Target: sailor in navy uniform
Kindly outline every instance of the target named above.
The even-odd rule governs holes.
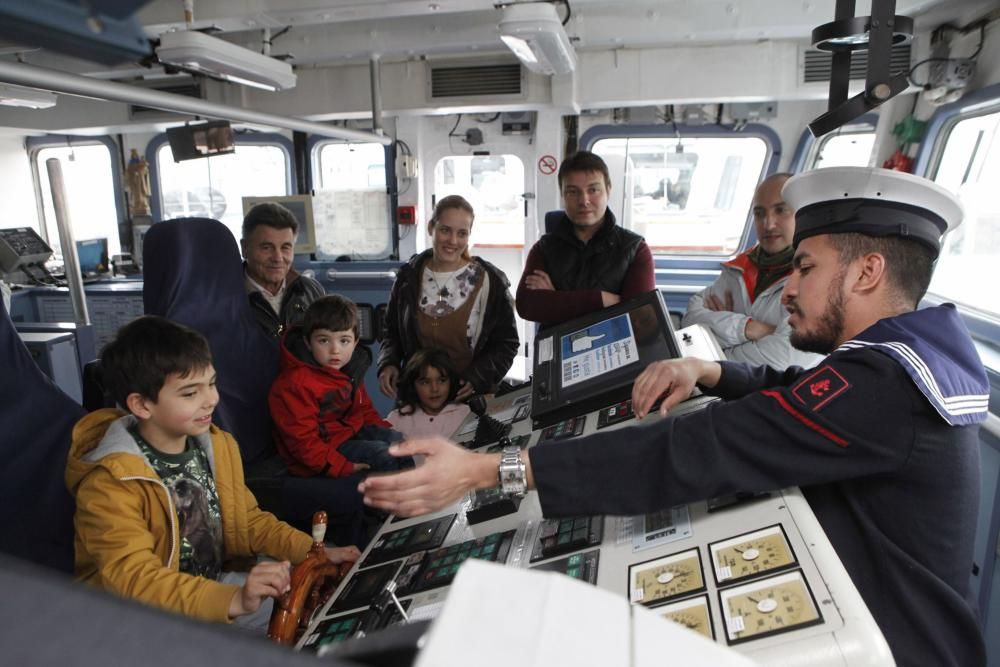
[[[780,371],[730,362],[713,363],[690,359],[656,362],[637,377],[632,398],[637,415],[645,415],[661,395],[665,411],[688,396],[694,385],[724,399],[697,413],[531,449],[524,455],[528,482],[536,486],[544,514],[550,517],[595,514],[636,514],[730,493],[800,487],[887,640],[898,665],[984,665],[985,651],[969,583],[980,486],[978,426],[986,417],[989,390],[985,372],[963,322],[951,304],[916,310],[929,282],[942,235],[959,224],[963,211],[954,196],[928,180],[894,171],[851,167],[816,170],[789,179],[783,190],[784,201],[797,210],[794,269],[783,295],[797,348],[829,355],[814,368]],[[489,465],[440,441],[406,442],[398,454],[428,456],[422,471],[363,482],[367,502],[406,514],[433,509],[443,490],[430,483],[438,464],[448,466],[449,476],[488,486]]]

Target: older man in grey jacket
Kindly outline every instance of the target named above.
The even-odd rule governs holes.
[[[782,198],[782,188],[791,174],[779,173],[766,178],[756,189],[753,201],[753,218],[758,243],[750,250],[723,264],[720,276],[713,284],[690,299],[682,326],[702,324],[711,330],[728,359],[783,370],[792,364],[808,368],[820,360],[819,356],[794,349],[789,342],[788,314],[781,303],[781,293],[791,269],[792,241],[795,225],[795,212]]]

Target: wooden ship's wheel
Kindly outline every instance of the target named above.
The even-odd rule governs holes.
[[[290,590],[276,600],[268,628],[268,637],[278,644],[293,645],[305,630],[313,613],[328,600],[354,562],[332,563],[327,557],[324,546],[324,539],[327,526],[327,516],[325,512],[316,512],[313,518],[312,535],[314,542],[306,558],[294,567],[291,574]]]

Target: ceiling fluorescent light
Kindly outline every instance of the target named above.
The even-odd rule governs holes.
[[[576,54],[553,4],[536,2],[509,5],[503,9],[503,15],[498,27],[501,38],[525,67],[532,71],[547,75],[568,73],[574,71],[576,64]]]
[[[47,109],[56,105],[57,96],[51,92],[13,85],[0,84],[0,105],[5,106],[20,107],[36,109]]]
[[[272,91],[294,88],[297,78],[289,64],[197,31],[178,31],[161,34],[160,46],[155,50],[160,63],[173,66],[186,71],[201,73],[211,77]]]

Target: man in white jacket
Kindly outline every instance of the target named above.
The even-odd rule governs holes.
[[[757,365],[768,365],[780,371],[794,364],[805,368],[814,365],[821,357],[794,349],[789,342],[788,314],[781,304],[781,293],[790,271],[793,251],[792,240],[795,227],[795,212],[782,198],[782,187],[792,174],[778,173],[768,177],[756,188],[753,201],[754,226],[758,242],[753,248],[724,263],[719,278],[710,286],[690,299],[682,325],[702,324],[710,329],[729,360],[742,361]]]

